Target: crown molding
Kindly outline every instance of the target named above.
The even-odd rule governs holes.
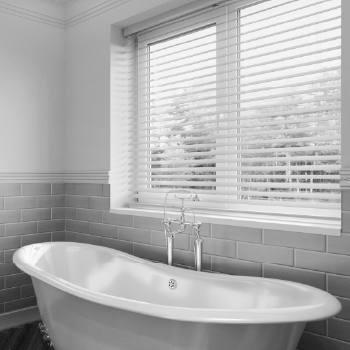
[[[107,184],[109,180],[109,176],[108,171],[88,171],[84,172],[62,172],[40,173],[0,173],[0,183],[100,183]]]
[[[41,23],[63,29],[66,29],[88,20],[133,0],[106,0],[97,5],[82,12],[70,18],[62,19],[57,18],[50,16],[45,15],[45,14],[29,10],[22,7],[12,5],[2,1],[0,1],[0,12],[6,13],[12,15],[29,20]],[[64,5],[75,0],[44,0],[52,3],[56,3]]]
[[[11,15],[29,20],[41,23],[59,28],[64,29],[65,27],[65,21],[61,19],[50,16],[34,11],[32,11],[22,7],[13,5],[0,1],[0,12],[6,13]]]
[[[84,22],[101,14],[109,11],[113,9],[129,2],[134,1],[132,0],[107,0],[87,10],[82,12],[79,14],[65,20],[65,29],[69,28],[78,24]]]

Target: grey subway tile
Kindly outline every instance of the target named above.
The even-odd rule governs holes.
[[[348,342],[350,342],[350,321],[334,318],[332,318],[328,320],[328,335],[329,337],[341,340]]]
[[[36,197],[8,197],[4,199],[4,202],[5,210],[22,209],[28,209],[35,208],[36,206]]]
[[[102,195],[105,197],[110,197],[110,185],[108,184],[103,184],[103,191]]]
[[[77,234],[78,233],[66,231],[65,234],[65,241],[68,242],[76,242],[77,240],[76,236]]]
[[[329,236],[327,237],[328,241],[328,252],[333,253],[346,255],[350,255],[350,234],[342,234],[340,237],[336,236]]]
[[[71,219],[75,220],[76,218],[76,210],[78,209],[74,208],[65,208],[65,218],[67,219]]]
[[[65,193],[65,184],[63,183],[52,183],[51,186],[51,194],[54,195],[64,195]]]
[[[166,245],[166,238],[164,232],[165,231],[158,231],[152,230],[151,233],[151,243],[152,245],[161,246],[165,247]]]
[[[31,278],[28,274],[24,273],[18,273],[20,274],[8,275],[10,276],[5,276],[5,286],[6,288],[10,288],[24,285],[31,284],[32,282]]]
[[[10,262],[11,263],[6,263],[0,264],[0,276],[4,276],[13,274],[17,273],[21,272],[20,271],[16,266],[14,263]]]
[[[3,314],[5,311],[4,307],[4,303],[1,303],[0,306],[0,314]]]
[[[150,230],[141,229],[135,228],[123,227],[119,227],[118,234],[118,238],[122,240],[131,241],[135,242],[142,243],[150,244],[151,240],[151,234]]]
[[[64,207],[65,205],[65,196],[63,195],[51,195],[49,196],[38,196],[37,199],[37,207],[40,208],[45,208],[60,207]]]
[[[0,210],[3,210],[4,208],[4,198],[2,197],[0,197]]]
[[[0,290],[4,289],[5,287],[5,279],[2,275],[2,277],[0,277]]]
[[[281,265],[269,264],[264,264],[263,268],[264,270],[264,278],[271,278],[290,281],[309,285],[318,288],[322,290],[326,290],[326,274],[322,272],[311,271],[293,267],[289,267]]]
[[[50,242],[51,240],[51,233],[47,232],[48,233],[42,233],[26,235],[22,236],[22,246],[24,246],[32,244],[46,242]]]
[[[54,220],[38,221],[38,233],[48,232],[61,231],[65,230],[65,220],[63,219],[58,219]]]
[[[5,184],[0,184],[0,197],[15,196],[20,196],[21,192],[21,185],[17,183],[3,183]]]
[[[76,184],[74,183],[65,183],[64,190],[65,192],[64,193],[68,195],[76,195]]]
[[[55,232],[52,232],[51,234],[52,238],[52,242],[61,241],[65,241],[65,231],[59,231]]]
[[[326,335],[327,330],[325,329],[327,328],[325,319],[321,321],[308,322],[306,325],[305,330],[310,332],[315,333],[322,335]]]
[[[102,211],[87,209],[77,209],[76,213],[77,217],[77,220],[92,222],[102,223]]]
[[[164,230],[164,224],[162,223],[162,219],[158,218],[148,217],[139,216],[135,216],[134,219],[134,227],[137,228],[141,228],[145,229],[156,230],[160,231]],[[175,230],[177,229],[175,228],[174,228]]]
[[[262,231],[261,229],[242,227],[231,226],[227,225],[223,225],[213,224],[212,227],[212,237],[226,239],[230,240],[247,242],[258,243],[262,243]]]
[[[161,247],[147,245],[138,243],[134,243],[134,255],[138,257],[150,260],[158,261],[166,263],[165,262],[167,261],[166,250],[165,248]]]
[[[66,196],[66,207],[83,208],[89,208],[89,198],[90,197],[86,196],[67,195]]]
[[[51,184],[49,183],[30,183],[26,184],[22,184],[21,187],[22,188],[21,193],[24,196],[29,196],[46,195],[50,195],[51,193]]]
[[[84,221],[70,220],[66,220],[66,229],[67,231],[83,233],[89,233],[89,223]]]
[[[107,212],[103,212],[103,223],[108,224],[121,226],[125,226],[132,227],[133,225],[133,218],[135,218],[131,215],[127,215],[117,214]]]
[[[37,222],[22,222],[24,223],[19,223],[7,224],[5,228],[5,235],[7,236],[24,235],[28,234],[37,233]]]
[[[263,233],[264,237],[264,244],[278,246],[296,248],[311,250],[320,251],[325,251],[326,247],[326,239],[324,235],[310,234],[295,232],[275,230],[270,230],[266,229]]]
[[[237,255],[238,259],[259,262],[268,263],[272,263],[284,265],[288,265],[292,266],[294,262],[293,253],[293,249],[289,248],[268,246],[261,245],[257,244],[247,243],[238,242]]]
[[[235,242],[228,240],[211,238],[207,237],[203,237],[203,253],[220,256],[232,258],[236,258],[236,242]],[[193,242],[196,237],[194,236],[193,235],[191,242]],[[191,244],[192,248],[193,244]]]
[[[118,238],[118,226],[113,225],[109,225],[97,223],[90,223],[89,226],[89,234],[105,237],[110,238]]]
[[[329,274],[328,277],[328,292],[334,295],[344,297],[350,298],[350,277],[349,277],[334,275]]]
[[[4,263],[5,261],[5,257],[4,259],[5,256],[4,251],[0,251],[0,263]]]
[[[5,308],[5,312],[7,313],[35,306],[36,304],[37,306],[37,302],[35,297],[27,297],[29,298],[25,298],[18,300],[16,300],[4,303]]]
[[[0,238],[0,250],[6,250],[18,248],[20,247],[20,237],[18,236],[13,236],[11,237],[6,237]]]
[[[91,235],[85,234],[77,233],[77,242],[101,246],[102,244],[102,237],[98,236]]]
[[[32,284],[28,285],[25,285],[21,286],[21,298],[32,297],[30,296],[35,296],[35,293],[34,288]]]
[[[78,183],[76,186],[76,193],[77,195],[92,196],[102,196],[103,194],[103,184],[83,183]]]
[[[20,298],[20,288],[18,287],[14,287],[16,288],[5,289],[0,291],[0,301],[1,303],[18,299]]]
[[[11,223],[19,222],[20,220],[20,210],[3,210],[5,211],[0,211],[0,224]]]
[[[302,335],[298,345],[298,350],[350,350],[350,344],[345,342],[341,341],[312,333],[308,332],[304,332]]]
[[[342,190],[341,192],[342,206],[342,210],[345,211],[350,211],[350,190]]]
[[[315,252],[310,251],[296,250],[296,266],[307,269],[338,274],[346,275],[350,275],[350,257],[346,256],[342,256],[334,254]]]
[[[221,257],[215,256],[211,256],[212,271],[235,275],[262,277],[262,265],[261,263],[242,261],[235,259]]]
[[[11,263],[13,260],[13,256],[17,249],[14,249],[10,250],[6,250],[4,253],[5,257],[4,262],[7,263]]]
[[[341,216],[341,229],[343,233],[350,233],[350,212],[346,212],[342,211]]]
[[[21,221],[24,222],[35,221],[50,220],[51,218],[51,209],[47,208],[43,209],[28,209],[22,210],[21,217]]]
[[[342,305],[342,309],[341,312],[335,317],[347,320],[350,320],[350,299],[338,297],[338,299]]]
[[[5,225],[0,225],[0,237],[6,236],[5,235]]]
[[[89,197],[89,208],[92,209],[105,210],[109,210],[110,208],[110,199],[107,197]]]
[[[48,209],[51,211],[52,215],[52,219],[66,219],[66,208],[64,207],[54,207],[56,208]]]
[[[114,249],[133,255],[134,251],[133,250],[133,243],[116,239],[108,238],[104,238],[103,236],[102,241],[102,246],[103,246]]]

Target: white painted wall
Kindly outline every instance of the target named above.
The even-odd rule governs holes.
[[[11,11],[5,10],[3,1],[0,7],[0,135],[0,172],[41,172],[62,171],[64,162],[63,143],[64,129],[63,106],[64,70],[63,51],[64,31],[60,28],[40,22],[39,18],[54,15],[57,4],[54,4],[50,11],[46,11],[46,1],[40,14],[34,15],[19,8],[11,7]],[[62,14],[57,7],[57,19]],[[15,0],[12,4],[20,5],[20,1]],[[27,4],[29,0],[22,0],[23,5]],[[34,0],[34,5],[38,2],[44,2],[41,0]],[[38,9],[34,6],[33,11]]]
[[[147,17],[194,0],[183,0],[175,2],[171,0],[134,0],[132,1],[112,1],[113,4],[122,3],[117,7],[111,7],[108,11],[99,13],[96,8],[95,16],[66,29],[66,40],[65,57],[66,61],[65,80],[65,167],[66,171],[110,170],[110,69],[111,25],[116,24],[128,25],[143,18],[141,14]],[[74,14],[84,12],[84,4],[82,0],[77,0],[67,4],[67,18]],[[91,2],[89,0],[87,10],[91,12]],[[121,29],[115,28],[115,32],[119,30],[121,35]],[[96,4],[102,1],[96,0]]]

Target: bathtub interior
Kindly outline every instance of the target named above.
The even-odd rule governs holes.
[[[248,277],[223,276],[219,274],[200,273],[167,266],[162,264],[156,264],[109,249],[86,245],[62,244],[55,243],[34,247],[35,251],[32,255],[31,261],[37,268],[46,272],[62,282],[72,284],[88,290],[111,296],[152,304],[180,307],[214,309],[270,309],[302,307],[309,305],[316,305],[319,301],[313,292],[307,286],[281,281],[265,279],[256,279]],[[174,290],[170,289],[168,283],[170,279],[175,279],[178,287]]]

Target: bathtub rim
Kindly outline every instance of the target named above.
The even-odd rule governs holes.
[[[167,306],[160,304],[153,304],[146,302],[114,296],[86,289],[75,284],[59,278],[37,267],[29,262],[25,252],[28,247],[39,248],[52,245],[85,247],[95,249],[147,265],[154,265],[171,276],[171,272],[181,275],[192,274],[195,278],[199,272],[192,270],[188,270],[146,260],[111,248],[75,242],[46,242],[28,245],[18,249],[13,256],[13,261],[18,268],[28,274],[52,286],[68,293],[95,303],[151,316],[182,321],[208,323],[253,324],[291,323],[300,322],[318,321],[326,319],[335,315],[341,311],[341,304],[335,297],[324,291],[301,283],[269,278],[222,274],[220,273],[200,272],[200,276],[212,279],[218,279],[231,280],[238,279],[250,281],[262,280],[274,283],[293,286],[299,285],[325,300],[323,304],[280,308],[262,309],[217,309],[193,308],[174,306]]]

